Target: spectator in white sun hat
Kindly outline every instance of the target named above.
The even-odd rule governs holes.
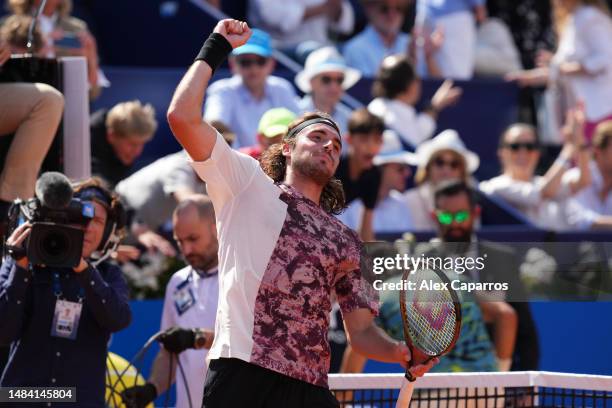
[[[410,211],[414,229],[418,231],[427,230],[433,230],[437,227],[430,215],[434,208],[433,194],[437,185],[441,182],[456,179],[471,184],[471,176],[478,169],[480,161],[478,155],[466,148],[457,131],[450,129],[442,132],[430,140],[426,141],[419,145],[416,151],[416,163],[418,167],[415,176],[415,187],[404,193],[404,200]]]
[[[352,110],[344,105],[340,101],[345,91],[357,83],[361,76],[358,70],[348,67],[344,59],[334,47],[329,46],[313,51],[306,60],[304,69],[296,75],[295,82],[298,88],[306,94],[300,101],[298,105],[302,112],[320,111],[331,115],[339,127],[342,134],[346,133],[348,120]]]
[[[378,195],[377,204],[373,212],[373,232],[378,233],[405,232],[413,229],[413,222],[410,215],[410,211],[402,194],[406,188],[406,181],[411,175],[411,170],[409,166],[418,164],[415,154],[404,150],[397,134],[391,130],[386,130],[383,134],[383,145],[381,151],[373,160],[374,166],[379,166],[382,174]],[[339,217],[346,225],[353,229],[357,228],[361,219],[364,208],[363,202],[355,199]]]

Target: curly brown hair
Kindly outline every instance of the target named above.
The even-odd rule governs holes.
[[[283,144],[287,144],[294,148],[296,140],[294,136],[287,138],[287,134],[291,134],[291,130],[308,120],[319,118],[334,121],[329,115],[322,112],[310,112],[303,115],[291,123],[281,143],[274,144],[262,153],[260,160],[261,166],[265,173],[274,180],[274,182],[279,183],[285,180],[287,164],[285,156],[283,156],[282,151]],[[344,191],[340,181],[332,176],[326,184],[322,191],[319,204],[322,209],[331,214],[339,214],[346,208]]]

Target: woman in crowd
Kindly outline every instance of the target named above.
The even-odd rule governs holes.
[[[437,184],[443,181],[454,179],[460,179],[467,182],[479,166],[479,158],[477,154],[467,149],[456,131],[447,129],[432,139],[421,144],[416,150],[416,160],[418,164],[415,180],[417,186],[404,193],[404,198],[410,211],[415,231],[430,230],[436,230],[436,225],[431,216],[434,209],[433,193]]]
[[[542,177],[534,174],[540,155],[535,129],[530,125],[518,123],[512,125],[503,133],[499,144],[498,153],[502,166],[502,175],[480,183],[480,189],[487,194],[502,198],[523,213],[538,227],[549,230],[585,229],[591,227],[594,221],[587,210],[577,211],[571,197],[590,183],[589,158],[589,150],[584,139],[582,128],[582,122],[579,118],[578,121],[572,120],[571,135],[566,136],[566,141],[558,157]],[[580,176],[571,178],[563,176],[571,166],[572,161],[576,161]]]

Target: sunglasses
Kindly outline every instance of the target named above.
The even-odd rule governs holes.
[[[331,84],[333,82],[337,84],[338,85],[342,85],[344,81],[344,76],[338,76],[334,77],[326,75],[322,75],[320,79],[322,84],[327,85]]]
[[[236,63],[242,68],[248,68],[252,66],[253,65],[258,65],[256,66],[262,67],[266,64],[267,60],[268,59],[260,56],[256,56],[254,57],[240,58],[240,57],[236,59]]]
[[[539,147],[537,143],[533,142],[526,142],[522,143],[519,142],[515,143],[507,143],[503,146],[515,152],[520,151],[518,150],[524,149],[528,151],[534,151],[538,149]]]
[[[444,225],[448,225],[452,224],[453,220],[458,223],[462,223],[470,219],[470,212],[466,210],[462,210],[455,213],[450,212],[446,211],[437,211],[436,214],[438,220],[440,224]]]
[[[454,170],[456,170],[460,168],[462,164],[460,160],[452,160],[448,161],[443,159],[443,158],[438,157],[433,160],[433,165],[439,168],[441,168],[447,166]]]

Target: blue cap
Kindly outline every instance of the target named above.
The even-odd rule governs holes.
[[[273,51],[271,43],[271,38],[269,34],[261,30],[257,29],[253,29],[252,34],[246,44],[242,46],[235,49],[232,53],[232,55],[255,54],[264,57],[270,57]]]

